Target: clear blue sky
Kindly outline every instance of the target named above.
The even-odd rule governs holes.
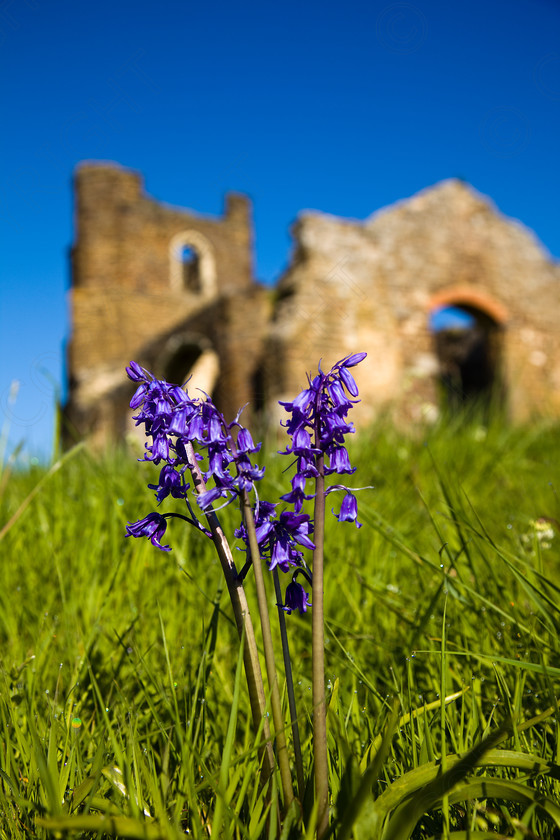
[[[254,199],[257,277],[270,283],[277,279],[289,257],[289,225],[304,207],[359,218],[444,178],[460,176],[491,197],[502,212],[530,226],[551,254],[560,258],[560,163],[560,3],[556,0],[470,0],[466,2],[294,2],[182,2],[138,3],[100,0],[95,4],[18,0],[0,9],[2,139],[1,196],[2,274],[0,338],[0,424],[10,421],[10,447],[22,439],[27,453],[48,455],[52,436],[54,387],[63,388],[63,343],[69,333],[67,298],[72,222],[71,175],[81,159],[109,159],[143,172],[148,192],[159,199],[206,213],[220,214],[225,190],[245,191]],[[21,383],[16,403],[8,403],[11,381]]]

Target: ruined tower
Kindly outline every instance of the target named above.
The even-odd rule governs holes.
[[[267,294],[253,281],[252,262],[253,236],[250,201],[243,195],[227,194],[222,218],[211,218],[160,203],[144,193],[141,175],[113,164],[83,164],[78,168],[75,178],[75,244],[72,251],[72,277],[71,300],[72,332],[68,353],[69,397],[66,409],[66,438],[88,435],[96,442],[122,438],[128,427],[130,386],[123,373],[123,366],[133,359],[171,381],[182,382],[192,373],[192,385],[211,393],[226,413],[236,412],[238,406],[252,400],[252,384],[260,346],[259,324],[266,324]]]

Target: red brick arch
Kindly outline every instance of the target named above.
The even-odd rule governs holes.
[[[507,309],[485,293],[477,289],[466,286],[455,286],[435,293],[428,302],[428,308],[430,312],[441,307],[454,305],[459,306],[464,305],[478,310],[487,315],[499,326],[505,326],[510,317]]]

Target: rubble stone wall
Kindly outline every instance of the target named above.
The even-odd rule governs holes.
[[[306,384],[305,373],[316,369],[319,358],[324,370],[346,354],[366,350],[369,360],[355,370],[362,398],[356,412],[357,422],[370,422],[382,412],[389,412],[402,424],[437,418],[441,403],[441,384],[445,363],[430,327],[430,313],[442,306],[457,305],[476,315],[492,333],[492,360],[510,418],[524,421],[537,414],[560,415],[560,270],[527,228],[500,215],[489,201],[460,180],[445,181],[362,221],[346,220],[311,211],[300,215],[293,228],[294,247],[290,266],[274,289],[266,289],[253,280],[253,234],[250,203],[244,195],[227,195],[224,216],[214,219],[163,204],[145,194],[140,175],[112,164],[85,164],[76,174],[76,240],[72,255],[72,334],[69,349],[70,392],[65,416],[78,435],[91,434],[98,443],[121,437],[126,429],[128,383],[123,378],[123,367],[132,358],[163,376],[170,359],[183,348],[205,354],[199,366],[215,384],[213,395],[228,417],[247,402],[271,421],[278,418],[277,400],[291,397]],[[184,245],[194,253],[194,288],[190,286],[177,252]]]

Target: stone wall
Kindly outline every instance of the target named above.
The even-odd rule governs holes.
[[[305,213],[294,227],[295,249],[293,263],[279,283],[278,300],[270,341],[271,351],[287,360],[281,375],[271,367],[270,396],[283,398],[302,382],[301,372],[323,358],[325,367],[345,354],[366,349],[370,358],[357,372],[363,400],[357,412],[367,421],[389,408],[405,422],[435,416],[439,407],[438,374],[441,364],[429,323],[430,311],[447,304],[465,307],[492,323],[501,348],[500,361],[507,411],[515,419],[524,420],[536,413],[560,414],[560,335],[557,324],[560,308],[560,267],[552,263],[533,235],[519,223],[501,217],[489,202],[459,180],[446,181],[361,222],[349,222],[317,213]]]
[[[436,418],[442,401],[442,384],[457,381],[458,353],[467,351],[461,335],[435,336],[429,325],[430,314],[444,306],[457,305],[476,318],[486,365],[501,388],[494,390],[512,419],[525,420],[536,414],[560,415],[560,268],[552,262],[529,230],[499,214],[490,202],[459,180],[446,181],[358,222],[306,211],[293,226],[294,248],[290,266],[275,289],[265,289],[253,280],[253,236],[250,204],[243,195],[229,195],[222,218],[211,218],[162,204],[144,193],[140,175],[114,165],[81,165],[76,176],[76,241],[72,255],[72,335],[69,350],[70,393],[66,413],[69,428],[100,443],[123,436],[128,426],[130,387],[123,375],[124,365],[134,358],[162,377],[192,370],[229,418],[244,404],[272,422],[279,418],[278,399],[290,398],[306,384],[305,373],[316,369],[319,358],[324,370],[346,354],[366,350],[369,359],[355,371],[362,399],[355,416],[363,424],[387,411],[404,424]],[[185,247],[186,263],[179,257]]]

